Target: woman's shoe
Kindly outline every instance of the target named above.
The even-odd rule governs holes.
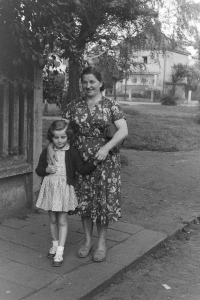
[[[50,248],[48,253],[46,257],[50,259],[54,258],[56,254],[57,247],[54,246]]]
[[[81,258],[86,258],[89,254],[92,248],[93,244],[92,244],[88,246],[82,245],[81,246],[78,251],[78,257]]]
[[[99,249],[95,250],[94,254],[93,259],[95,262],[101,262],[105,260],[107,251],[107,248],[104,249],[106,250],[97,250]]]
[[[54,267],[58,267],[62,266],[63,262],[63,255],[61,253],[57,253],[54,258],[53,261],[52,266]]]

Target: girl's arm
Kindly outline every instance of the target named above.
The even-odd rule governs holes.
[[[47,160],[47,149],[45,149],[41,154],[39,160],[38,165],[35,171],[38,176],[42,176],[43,177],[48,175],[49,173],[46,172],[46,169],[48,165]]]

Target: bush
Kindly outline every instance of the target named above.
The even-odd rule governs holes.
[[[160,99],[161,97],[161,91],[159,89],[155,88],[153,88],[154,94],[154,99]],[[151,94],[152,88],[147,88],[144,93],[144,98],[151,98]]]
[[[60,103],[62,98],[64,83],[64,78],[62,79],[56,76],[57,74],[54,75],[53,71],[52,73],[51,71],[50,74],[46,76],[43,76],[43,97],[49,104],[56,103],[58,106]]]
[[[169,95],[163,95],[163,97],[161,99],[161,104],[164,105],[173,106],[177,105],[176,100],[173,96]]]
[[[144,98],[144,97],[143,93],[139,92],[133,92],[131,96],[134,98]]]
[[[195,117],[196,123],[199,124],[200,124],[200,111],[198,111]]]
[[[120,97],[124,97],[125,95],[125,93],[117,93],[117,95],[115,96]],[[127,92],[126,97],[128,97],[128,93]]]

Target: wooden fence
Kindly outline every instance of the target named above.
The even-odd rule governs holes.
[[[27,108],[28,96],[27,92],[24,95],[22,84],[19,85],[10,83],[8,80],[4,80],[4,84],[0,84],[0,146],[0,159],[10,156],[14,156],[27,155],[27,119]]]
[[[9,204],[5,198],[9,198],[12,203],[16,202],[16,207],[17,204],[15,192],[17,188],[19,201],[23,196],[24,200],[23,203],[29,202],[29,205],[34,202],[36,192],[39,188],[39,181],[34,171],[38,160],[39,155],[42,149],[42,70],[38,70],[30,69],[28,76],[30,82],[25,84],[27,77],[23,78],[26,80],[21,83],[15,81],[11,82],[6,76],[0,83],[0,209],[4,209],[4,203],[8,208]],[[16,180],[16,185],[12,182],[14,177]],[[21,189],[18,188],[21,183]],[[3,192],[1,194],[1,187]],[[13,187],[13,193],[11,190]]]

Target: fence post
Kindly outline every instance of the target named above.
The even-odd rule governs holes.
[[[154,100],[154,90],[151,90],[151,102],[155,101]]]
[[[130,88],[128,92],[129,94],[129,101],[133,100],[132,99],[132,90]]]
[[[191,103],[191,96],[192,92],[193,91],[189,90],[188,95],[188,103]]]
[[[32,114],[33,118],[33,134],[32,138],[33,152],[33,158],[32,156],[33,161],[33,165],[32,184],[32,201],[33,205],[34,205],[37,199],[37,195],[40,187],[41,179],[41,178],[36,175],[35,171],[36,165],[37,167],[38,160],[42,150],[42,114],[43,92],[43,83],[42,70],[38,69],[34,69],[34,89],[33,110]]]

